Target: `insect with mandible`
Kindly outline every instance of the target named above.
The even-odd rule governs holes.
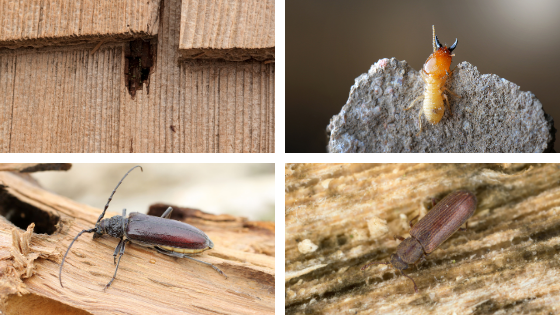
[[[415,99],[406,110],[411,109],[415,103],[423,98],[423,106],[419,114],[419,132],[415,135],[417,136],[422,132],[421,116],[423,111],[426,118],[433,125],[439,123],[443,116],[445,111],[444,105],[448,107],[450,115],[452,115],[447,95],[443,92],[448,92],[456,97],[460,97],[446,88],[445,84],[453,71],[449,71],[453,56],[452,52],[457,47],[457,38],[451,47],[441,45],[438,38],[435,34],[435,29],[432,25],[433,33],[433,48],[434,52],[429,56],[422,68],[420,73],[425,85],[424,93]]]

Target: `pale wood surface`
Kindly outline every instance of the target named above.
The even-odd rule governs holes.
[[[140,35],[147,36],[158,34],[158,20],[160,0],[123,0],[113,1],[109,0],[89,1],[56,0],[42,1],[25,0],[21,1],[7,0],[0,0],[0,19],[2,23],[0,30],[0,47],[7,47],[14,48],[22,46],[45,46],[93,41],[98,41],[100,37],[125,39]]]
[[[275,0],[221,0],[215,1],[183,0],[181,9],[180,48],[185,58],[211,58],[222,57],[229,60],[242,60],[252,58],[261,60],[274,59],[275,33]]]
[[[459,164],[341,164],[286,165],[286,314],[522,314],[557,314],[560,306],[560,164],[506,164],[502,165],[484,164],[465,165]],[[364,271],[359,270],[369,261],[388,261],[399,242],[392,239],[393,234],[408,237],[408,221],[419,214],[423,216],[432,205],[432,198],[441,199],[448,193],[458,189],[472,190],[478,198],[478,208],[468,223],[468,229],[456,233],[427,257],[426,261],[406,271],[418,284],[420,292],[415,295],[411,280],[401,276],[392,266],[375,265]],[[376,217],[387,221],[388,234],[371,238],[367,223]],[[307,239],[319,246],[315,251],[304,254],[298,250],[298,244]]]
[[[269,48],[275,46],[275,13],[274,0],[221,0],[215,1],[183,0],[181,10],[181,24],[180,49],[205,48],[225,49],[236,48]]]
[[[157,45],[157,56],[147,85],[132,98],[125,86],[124,48],[128,43],[111,41],[104,43],[92,54],[98,45],[98,41],[81,45],[32,49],[0,50],[0,113],[0,152],[98,152],[103,153],[172,152],[274,152],[275,104],[275,64],[253,60],[240,62],[191,60],[180,61],[179,45],[181,10],[181,0],[166,0],[162,8]]]
[[[79,231],[93,227],[101,210],[86,206],[48,192],[12,173],[0,172],[3,206],[16,209],[31,206],[60,220],[53,235],[31,233],[30,227],[26,233],[5,220],[0,220],[0,289],[1,305],[5,312],[22,311],[26,313],[54,313],[66,311],[68,307],[96,314],[216,314],[274,314],[274,227],[227,215],[213,216],[202,212],[189,217],[188,222],[205,231],[215,244],[215,248],[196,257],[215,265],[228,275],[227,280],[208,266],[185,259],[174,258],[160,254],[151,249],[135,245],[127,245],[116,279],[104,293],[103,287],[110,279],[114,271],[112,254],[119,240],[106,236],[92,241],[91,234],[84,234],[73,246],[67,258],[62,274],[63,288],[59,284],[58,272],[62,256],[72,239]],[[108,213],[108,218],[115,213]]]

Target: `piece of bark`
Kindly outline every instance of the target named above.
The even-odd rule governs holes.
[[[59,283],[59,265],[69,244],[79,231],[93,227],[101,211],[48,192],[9,172],[0,172],[1,193],[0,210],[13,209],[18,215],[35,217],[25,209],[32,208],[46,217],[55,218],[51,223],[53,234],[31,233],[33,226],[28,227],[25,233],[5,219],[0,221],[0,305],[5,313],[8,309],[28,313],[37,313],[39,309],[30,309],[39,306],[42,313],[54,312],[62,307],[70,307],[96,314],[175,314],[179,312],[194,314],[218,313],[253,314],[274,314],[274,257],[254,250],[263,244],[274,247],[274,233],[257,230],[245,229],[238,225],[220,222],[208,214],[196,222],[188,221],[205,232],[215,244],[214,249],[205,252],[195,258],[215,265],[228,275],[227,279],[208,266],[186,259],[175,258],[160,254],[154,250],[133,244],[128,244],[121,260],[117,276],[110,288],[103,290],[113,275],[115,268],[112,255],[119,240],[106,235],[93,241],[91,234],[82,235],[74,244],[67,257],[62,273],[63,289]],[[235,240],[237,248],[223,246],[231,240]],[[43,299],[47,299],[50,303],[38,303]],[[115,213],[107,213],[107,218]]]
[[[560,189],[560,164],[468,164],[342,164],[286,165],[286,267],[286,314],[293,314],[430,314],[541,314],[556,313],[560,308]],[[392,235],[408,236],[409,220],[420,214],[420,220],[432,205],[432,198],[438,200],[457,189],[467,189],[475,193],[478,199],[478,206],[465,231],[458,231],[426,257],[426,261],[405,271],[418,285],[419,293],[414,293],[412,282],[391,266],[374,265],[361,272],[362,266],[373,261],[387,262],[399,243]],[[368,222],[376,218],[387,221],[388,233],[371,237]],[[300,252],[297,245],[306,239],[319,246],[317,250],[306,254]]]
[[[368,72],[356,78],[355,83],[351,88],[349,99],[338,115],[333,116],[327,129],[329,136],[328,151],[332,153],[351,152],[540,152],[552,152],[556,132],[552,117],[545,113],[539,100],[530,92],[524,92],[515,84],[492,74],[480,74],[475,66],[465,62],[459,64],[447,82],[447,88],[461,97],[449,96],[452,117],[447,107],[441,121],[435,125],[430,125],[422,113],[422,132],[417,136],[419,129],[418,118],[422,105],[422,101],[417,101],[412,109],[406,110],[413,101],[424,92],[425,84],[419,73],[410,67],[406,62],[393,59],[380,59]]]
[[[61,170],[65,171],[71,168],[72,164],[68,163],[0,163],[0,171],[9,171],[25,173],[36,172],[42,171]]]

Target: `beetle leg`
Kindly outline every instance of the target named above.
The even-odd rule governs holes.
[[[122,241],[122,245],[120,248],[119,258],[117,262],[115,271],[113,276],[109,283],[105,286],[104,290],[106,290],[112,283],[116,277],[117,272],[122,256],[124,253],[126,243],[130,240],[126,239]],[[121,244],[120,242],[119,245]]]
[[[418,265],[425,261],[426,257],[426,256],[424,253],[421,258],[421,260],[416,264]]]
[[[416,284],[414,280],[409,276],[405,274],[402,270],[399,269],[400,273],[404,276],[408,278],[412,281],[414,285],[414,289],[416,293],[418,293],[418,289]]]
[[[222,272],[219,268],[210,263],[195,259],[187,255],[175,252],[162,249],[156,246],[157,247],[154,247],[157,251],[163,254],[174,257],[183,258],[187,258],[198,262],[210,266],[219,273],[226,277],[226,279],[228,278],[226,274]]]
[[[113,256],[114,256],[114,265],[116,265],[116,258],[117,254],[120,250],[123,245],[124,241],[125,240],[121,239],[120,240],[116,248],[115,249]]]
[[[170,218],[171,214],[173,210],[173,208],[172,207],[168,207],[164,213],[163,213],[161,217],[166,219]]]
[[[466,231],[468,228],[468,220],[465,224],[465,228],[459,228],[459,230],[464,231]]]
[[[401,241],[403,241],[406,239],[404,237],[396,235],[394,235],[394,239],[397,240],[397,239]]]
[[[410,220],[409,223],[409,224],[412,229],[413,226],[412,221],[416,220],[419,216],[418,214],[417,216]]]

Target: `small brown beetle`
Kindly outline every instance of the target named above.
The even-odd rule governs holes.
[[[432,252],[460,228],[474,213],[476,209],[477,201],[476,196],[468,191],[460,190],[451,193],[434,206],[422,219],[413,226],[410,220],[411,229],[409,238],[405,239],[399,236],[394,236],[402,241],[397,247],[396,253],[391,256],[390,262],[371,262],[360,269],[364,270],[373,264],[391,264],[403,275],[412,280],[415,292],[419,292],[417,286],[413,279],[402,272],[412,264],[416,264],[424,260],[426,255]]]

